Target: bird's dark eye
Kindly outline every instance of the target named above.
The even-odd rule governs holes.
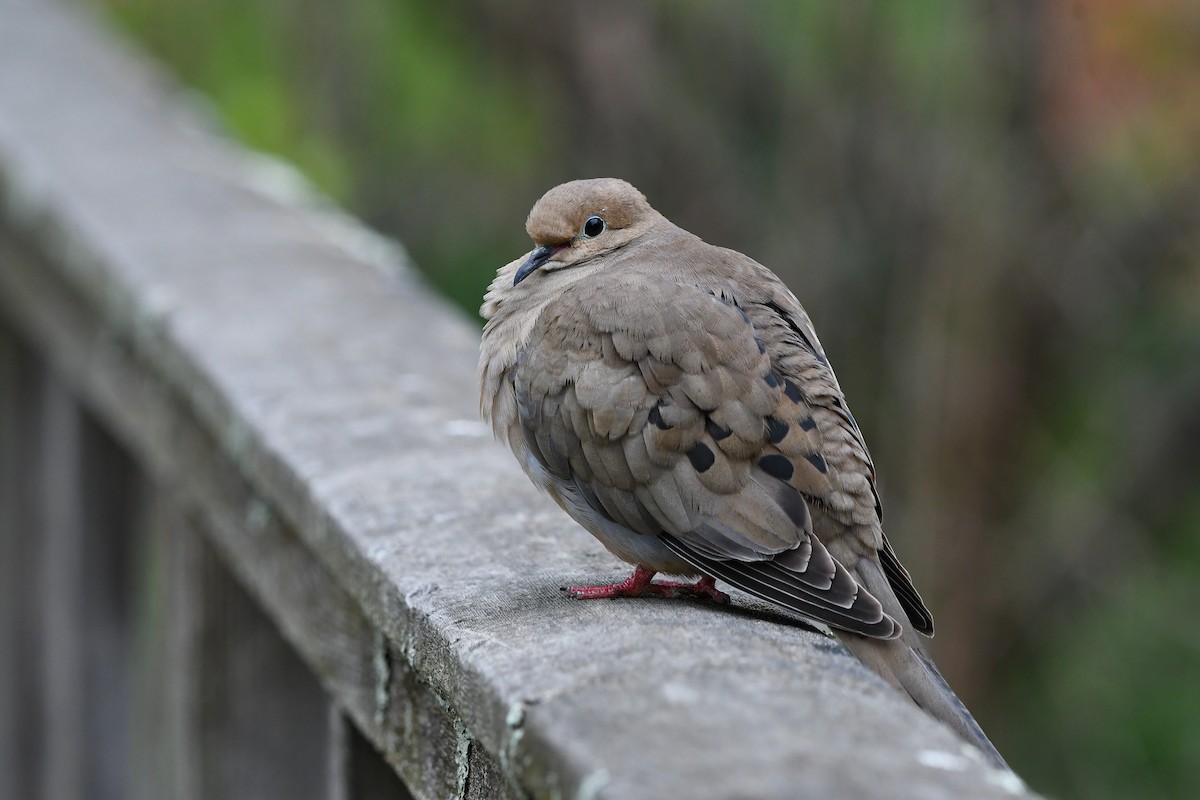
[[[604,219],[598,216],[594,215],[585,220],[582,230],[582,235],[586,238],[592,238],[598,236],[606,230],[607,225]]]

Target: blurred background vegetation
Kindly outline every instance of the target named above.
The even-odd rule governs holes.
[[[1200,5],[1190,0],[913,0],[901,3],[513,0],[351,0],[93,0],[120,27],[207,96],[228,129],[250,145],[292,160],[327,194],[379,229],[402,240],[431,281],[472,314],[494,269],[530,248],[522,227],[527,209],[549,187],[569,178],[614,175],[632,180],[668,217],[712,242],[745,251],[783,275],[810,310],[879,464],[889,531],[938,617],[935,656],[1015,768],[1042,792],[1070,798],[1200,797],[1200,406]]]

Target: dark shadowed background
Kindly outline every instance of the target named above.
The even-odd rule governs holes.
[[[808,307],[873,452],[881,478],[887,529],[937,617],[936,660],[1017,770],[1041,791],[1064,797],[1200,797],[1200,394],[1200,4],[1186,0],[811,2],[416,0],[96,0],[101,11],[211,100],[215,114],[236,137],[293,161],[328,195],[406,245],[428,278],[472,314],[496,268],[529,249],[524,214],[546,188],[571,178],[613,175],[633,181],[672,220],[711,242],[742,250],[780,273]]]

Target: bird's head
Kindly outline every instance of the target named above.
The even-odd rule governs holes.
[[[570,181],[550,189],[534,206],[527,219],[526,229],[536,247],[514,275],[513,286],[517,285],[535,272],[561,270],[584,263],[622,247],[644,233],[657,216],[641,192],[625,181],[611,178]]]

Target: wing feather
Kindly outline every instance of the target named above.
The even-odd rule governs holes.
[[[874,513],[873,467],[845,405],[813,333],[795,334],[803,325],[778,317],[778,304],[742,307],[705,289],[633,271],[609,278],[614,284],[588,294],[567,290],[543,312],[513,374],[518,418],[528,448],[547,471],[574,485],[593,511],[639,535],[655,537],[680,559],[747,592],[826,624],[876,638],[898,636],[900,626],[813,533],[813,513],[856,512],[860,495],[868,497]],[[921,607],[914,591],[898,593],[911,617]],[[884,570],[891,582],[907,575],[899,565],[884,558]],[[638,297],[638,314],[615,301],[614,297]],[[558,369],[552,376],[539,367],[548,362]],[[763,310],[776,317],[760,323]],[[787,349],[800,348],[807,361]]]

